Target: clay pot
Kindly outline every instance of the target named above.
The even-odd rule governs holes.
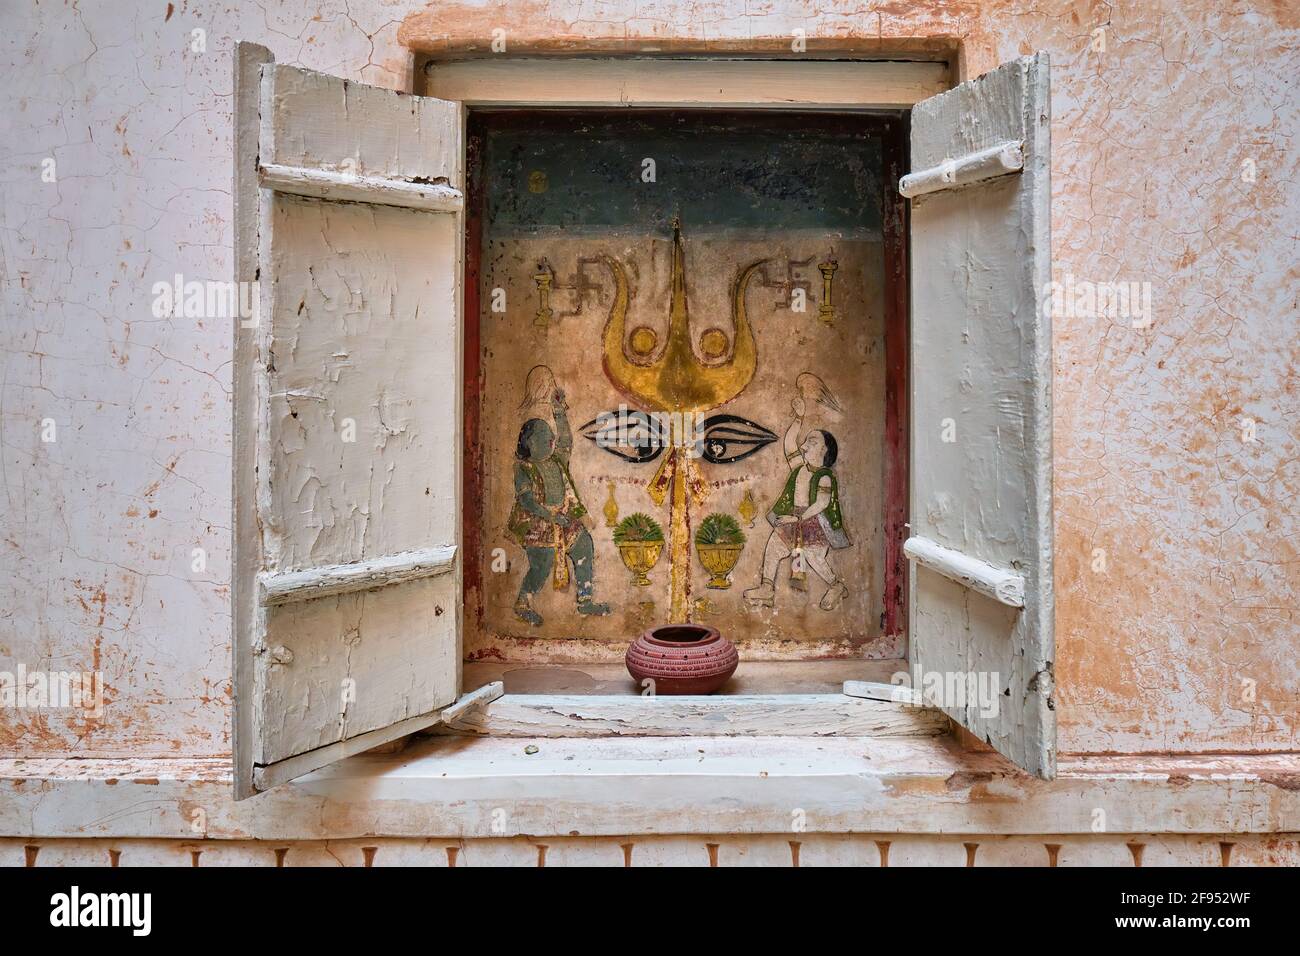
[[[736,647],[715,628],[694,624],[675,624],[652,628],[636,639],[628,649],[625,660],[628,671],[640,685],[647,678],[654,680],[654,695],[710,694],[721,688],[737,668],[739,659]]]

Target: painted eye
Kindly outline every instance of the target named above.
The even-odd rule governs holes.
[[[733,415],[713,415],[704,420],[702,457],[708,462],[718,464],[740,461],[754,454],[778,438],[774,433],[755,422]]]
[[[632,463],[643,463],[658,459],[669,439],[662,422],[642,411],[621,409],[602,413],[579,429],[580,434],[607,452]]]

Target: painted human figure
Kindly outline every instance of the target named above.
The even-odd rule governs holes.
[[[804,397],[799,396],[792,403],[794,418],[784,437],[784,448],[790,471],[782,493],[767,516],[772,529],[764,550],[760,586],[744,591],[744,597],[750,604],[771,607],[774,602],[777,571],[781,562],[798,554],[800,560],[828,585],[819,603],[820,609],[834,611],[848,594],[847,586],[834,570],[829,559],[830,551],[850,547],[850,542],[844,529],[834,468],[838,453],[837,441],[828,431],[810,429],[800,442],[799,438],[806,409]]]
[[[524,548],[529,565],[513,607],[518,618],[536,627],[544,621],[532,605],[532,598],[554,574],[557,589],[567,587],[570,563],[577,586],[577,611],[584,615],[606,615],[610,610],[607,604],[593,602],[594,546],[588,527],[593,522],[579,497],[568,466],[574,443],[562,390],[555,388],[550,397],[555,428],[539,417],[525,420],[518,435],[514,475],[515,501],[507,523],[508,533]]]

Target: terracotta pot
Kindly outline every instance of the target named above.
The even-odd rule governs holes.
[[[675,624],[652,628],[636,639],[628,649],[625,660],[628,671],[640,685],[647,678],[654,680],[654,695],[710,694],[721,688],[737,668],[739,659],[736,647],[715,628],[694,624]]]

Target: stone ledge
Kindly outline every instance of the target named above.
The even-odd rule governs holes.
[[[27,838],[71,837],[314,840],[380,837],[611,836],[633,834],[787,833],[798,810],[809,833],[1027,834],[1160,833],[1203,834],[1281,833],[1300,828],[1300,759],[1298,755],[1064,758],[1054,782],[1030,778],[994,754],[963,752],[949,739],[775,738],[678,738],[512,739],[447,737],[423,740],[398,753],[358,755],[246,801],[233,802],[230,762],[219,759],[115,760],[0,760],[0,836]]]

